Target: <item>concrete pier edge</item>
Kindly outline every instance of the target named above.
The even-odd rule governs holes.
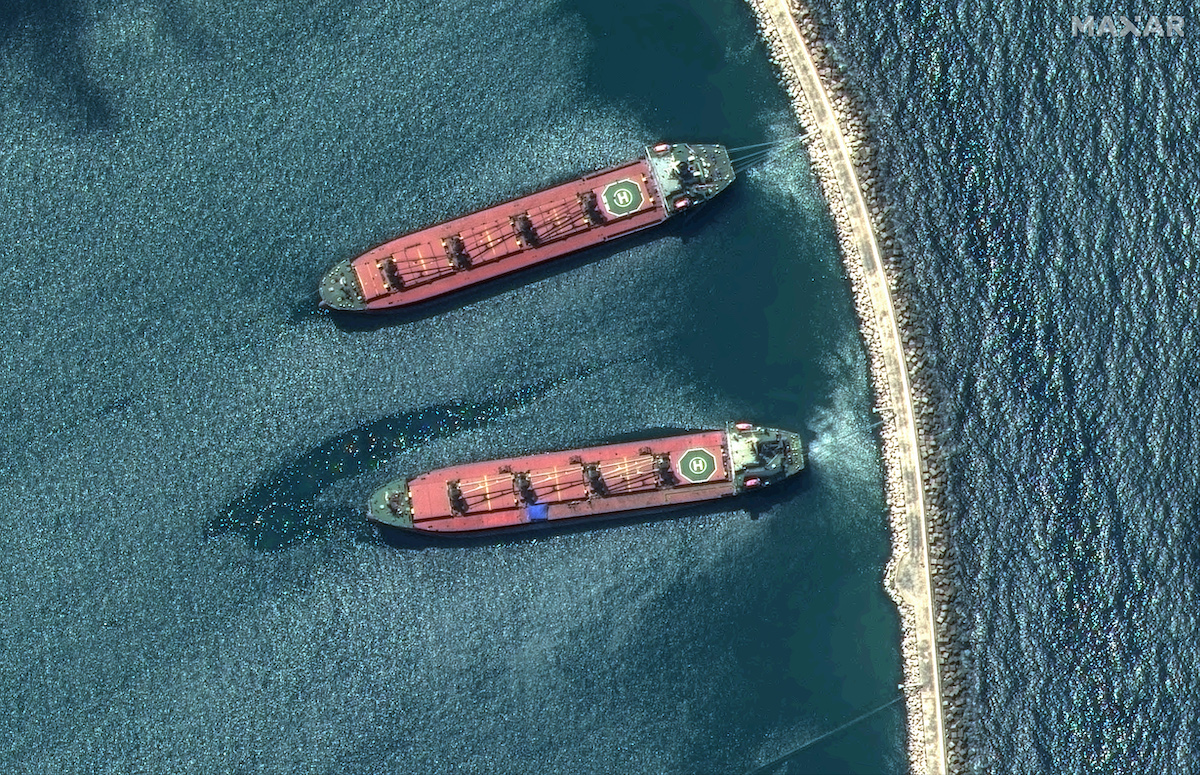
[[[954,680],[960,663],[954,646],[951,572],[940,489],[946,478],[930,387],[921,377],[923,337],[917,333],[903,293],[900,250],[886,234],[887,207],[870,184],[877,175],[863,121],[835,72],[825,61],[818,29],[806,9],[783,0],[748,0],[803,130],[812,165],[832,213],[866,347],[881,432],[886,499],[893,547],[885,571],[884,585],[900,612],[908,757],[913,774],[943,775],[965,767],[964,750],[958,724],[962,706]]]

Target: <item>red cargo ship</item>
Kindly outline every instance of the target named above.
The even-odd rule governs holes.
[[[463,533],[610,516],[719,499],[777,483],[799,472],[805,465],[802,439],[794,433],[740,423],[716,430],[679,434],[652,439],[453,466],[389,483],[372,494],[368,506],[368,519],[390,526],[434,533]]]
[[[647,148],[643,158],[394,239],[354,259],[341,262],[327,273],[320,286],[321,306],[341,311],[366,311],[392,309],[429,300],[653,226],[716,195],[733,181],[735,175],[727,150],[720,145],[661,144]]]

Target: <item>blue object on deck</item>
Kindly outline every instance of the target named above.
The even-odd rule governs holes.
[[[545,504],[533,504],[526,507],[526,513],[530,522],[540,522],[547,521],[548,517],[547,512],[549,507]]]

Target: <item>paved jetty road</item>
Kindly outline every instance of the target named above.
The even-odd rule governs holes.
[[[872,356],[882,366],[886,390],[878,397],[890,409],[892,449],[883,451],[892,504],[903,512],[891,514],[907,533],[907,546],[895,546],[890,584],[907,605],[900,608],[915,641],[916,654],[905,654],[905,688],[908,695],[910,758],[915,772],[945,775],[947,766],[940,680],[922,474],[922,462],[903,347],[891,294],[858,177],[835,110],[786,0],[750,0],[758,6],[768,33],[775,33],[776,54],[785,54],[779,63],[787,78],[799,86],[815,120],[816,136],[809,139],[815,154],[824,149],[836,187],[826,195],[843,199],[845,220],[838,218],[838,202],[830,201],[843,243],[850,260],[861,259],[865,289],[871,309],[859,309],[865,325],[875,328],[878,346]]]

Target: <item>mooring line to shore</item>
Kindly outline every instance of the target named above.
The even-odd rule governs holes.
[[[871,710],[866,712],[843,724],[806,742],[798,747],[775,759],[747,773],[747,775],[766,775],[779,766],[797,754],[818,743],[849,728],[899,702],[904,698],[904,694],[900,694],[889,701]]]
[[[730,159],[732,164],[737,172],[742,172],[765,161],[776,154],[794,147],[804,138],[801,134],[775,141],[729,149]],[[740,156],[738,152],[744,152]]]
[[[773,146],[778,144],[781,141],[769,141],[750,145],[737,147],[728,149],[731,156],[739,152],[760,148]]]

